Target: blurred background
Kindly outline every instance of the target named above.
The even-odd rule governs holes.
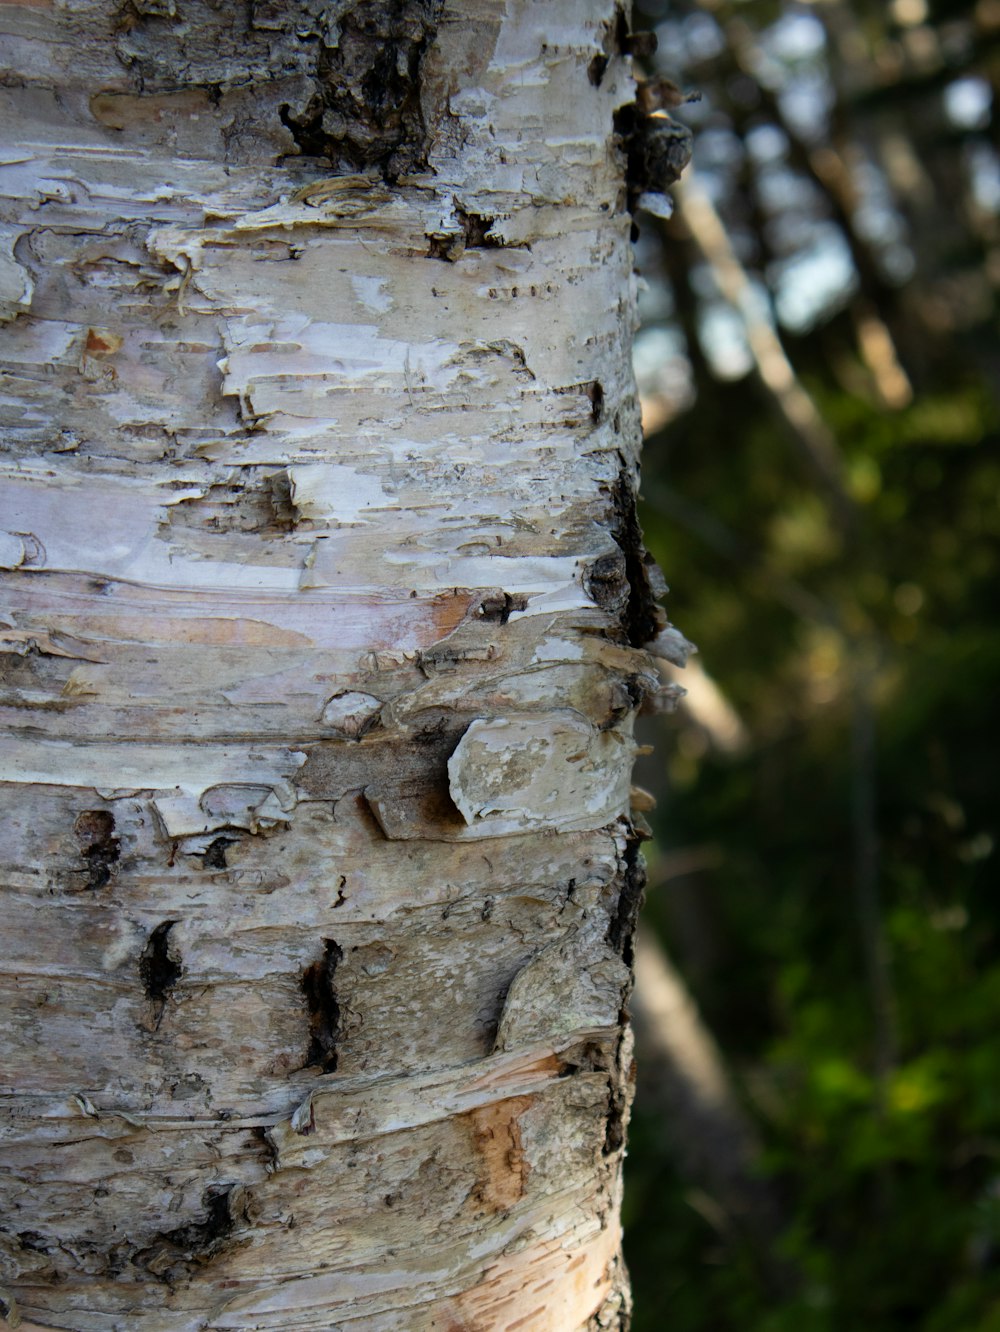
[[[689,692],[675,713],[646,724],[656,748],[637,778],[657,796],[635,1002],[641,1072],[628,1158],[626,1250],[637,1296],[634,1332],[985,1332],[1000,1328],[1000,880],[997,873],[1000,501],[1000,114],[1000,0],[817,0],[810,4],[765,0],[650,1],[633,19],[660,39],[646,69],[702,96],[672,112],[695,132],[695,153],[668,221],[639,214],[638,264],[645,281],[635,359],[647,436],[643,482],[645,539],[672,584],[668,614],[700,650],[675,677]]]

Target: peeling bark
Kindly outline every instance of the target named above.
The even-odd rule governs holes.
[[[617,1216],[621,1154],[632,1076],[626,1009],[641,875],[629,802],[633,714],[659,683],[646,643],[666,627],[635,517],[639,424],[628,350],[634,316],[625,157],[614,118],[634,97],[623,12],[609,1],[302,0],[219,6],[207,0],[3,4],[5,148],[0,163],[0,310],[3,368],[0,553],[4,956],[0,1037],[0,1309],[10,1326],[83,1332],[219,1332],[223,1329],[561,1329],[625,1327],[628,1303]]]

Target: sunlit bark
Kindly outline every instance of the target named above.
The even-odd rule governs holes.
[[[192,1332],[196,1329],[571,1329],[622,1326],[627,1302],[616,1215],[630,1060],[624,1013],[641,870],[628,805],[633,713],[656,679],[642,646],[659,627],[634,516],[638,423],[628,353],[633,315],[628,213],[612,118],[633,87],[612,0],[479,0],[211,5],[201,0],[56,3],[2,4],[5,55],[0,292],[3,318],[2,568],[4,1010],[0,1302],[10,1325],[89,1332]]]

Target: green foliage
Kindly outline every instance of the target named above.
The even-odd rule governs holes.
[[[755,556],[732,561],[650,507],[645,516],[650,543],[680,589],[671,612],[701,648],[701,660],[741,713],[750,741],[739,758],[685,743],[685,721],[658,737],[669,793],[655,830],[663,846],[716,846],[719,864],[687,885],[715,936],[716,963],[688,977],[733,1066],[766,1142],[761,1164],[788,1208],[782,1254],[799,1274],[793,1293],[776,1297],[747,1256],[690,1203],[691,1186],[674,1178],[660,1127],[638,1106],[628,1200],[629,1256],[638,1291],[637,1331],[739,1328],[762,1332],[916,1329],[931,1332],[1000,1328],[1000,1051],[995,847],[998,837],[995,777],[1000,639],[990,597],[1000,555],[993,408],[971,391],[962,402],[978,409],[978,438],[958,450],[954,420],[932,435],[935,410],[910,415],[888,439],[883,417],[831,399],[824,408],[850,415],[855,450],[881,461],[881,488],[866,507],[862,554],[833,547],[822,511],[787,475],[784,495],[745,461],[712,508]],[[877,1078],[872,1012],[853,886],[850,713],[858,636],[879,645],[875,680],[882,923],[890,960],[897,1055],[885,1079]],[[707,447],[672,461],[672,489],[711,496],[713,460]],[[669,884],[652,892],[649,909],[676,957],[685,960]],[[779,590],[792,577],[832,612],[811,622],[780,602]],[[920,467],[933,450],[942,458],[934,489],[919,485]],[[885,500],[895,494],[906,509],[905,523]]]
[[[1000,419],[996,376],[1000,347],[994,318],[934,322],[958,255],[978,254],[982,232],[944,238],[910,217],[919,265],[908,284],[868,293],[895,337],[914,395],[890,411],[874,391],[844,305],[785,343],[799,377],[835,437],[854,518],[843,523],[765,391],[751,378],[722,383],[692,354],[697,398],[648,442],[644,472],[646,539],[673,587],[668,613],[702,650],[698,659],[741,718],[744,743],[728,750],[692,715],[656,725],[662,782],[647,913],[695,995],[763,1142],[757,1169],[771,1182],[783,1219],[774,1254],[788,1278],[778,1283],[697,1180],[679,1178],[664,1126],[640,1097],[634,1116],[626,1197],[627,1253],[638,1297],[634,1332],[1000,1332],[1000,910],[997,899],[997,738],[1000,733]],[[887,62],[905,50],[889,12],[918,14],[920,5],[830,7],[854,15],[870,51]],[[895,133],[907,135],[922,161],[941,135],[941,115],[915,118],[904,64]],[[727,98],[733,77],[724,52],[697,67],[698,82],[743,133]],[[750,3],[711,6],[722,28],[733,10],[754,36],[795,6]],[[865,899],[862,834],[865,782],[874,783],[875,886]],[[704,867],[657,882],[657,867],[685,848],[705,848]],[[730,183],[730,226],[737,232],[752,209],[745,177]],[[970,6],[930,6],[928,31],[973,11]],[[890,1011],[881,1014],[871,957],[884,957]],[[868,760],[855,741],[866,708],[874,723],[874,753]],[[971,45],[954,77],[977,69]],[[752,227],[740,249],[753,269]],[[684,26],[686,6],[671,6],[672,22]],[[684,247],[684,231],[675,229],[663,243]]]

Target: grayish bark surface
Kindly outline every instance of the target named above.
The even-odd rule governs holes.
[[[9,1325],[81,1332],[192,1332],[196,1329],[567,1329],[620,1326],[626,1303],[616,1209],[631,1060],[624,1014],[641,872],[628,802],[634,709],[658,681],[643,645],[659,628],[634,515],[638,421],[628,353],[633,316],[626,188],[612,117],[633,94],[620,17],[609,0],[210,4],[205,0],[0,4],[3,46],[0,273],[3,384],[0,474],[3,898],[0,1301]]]

